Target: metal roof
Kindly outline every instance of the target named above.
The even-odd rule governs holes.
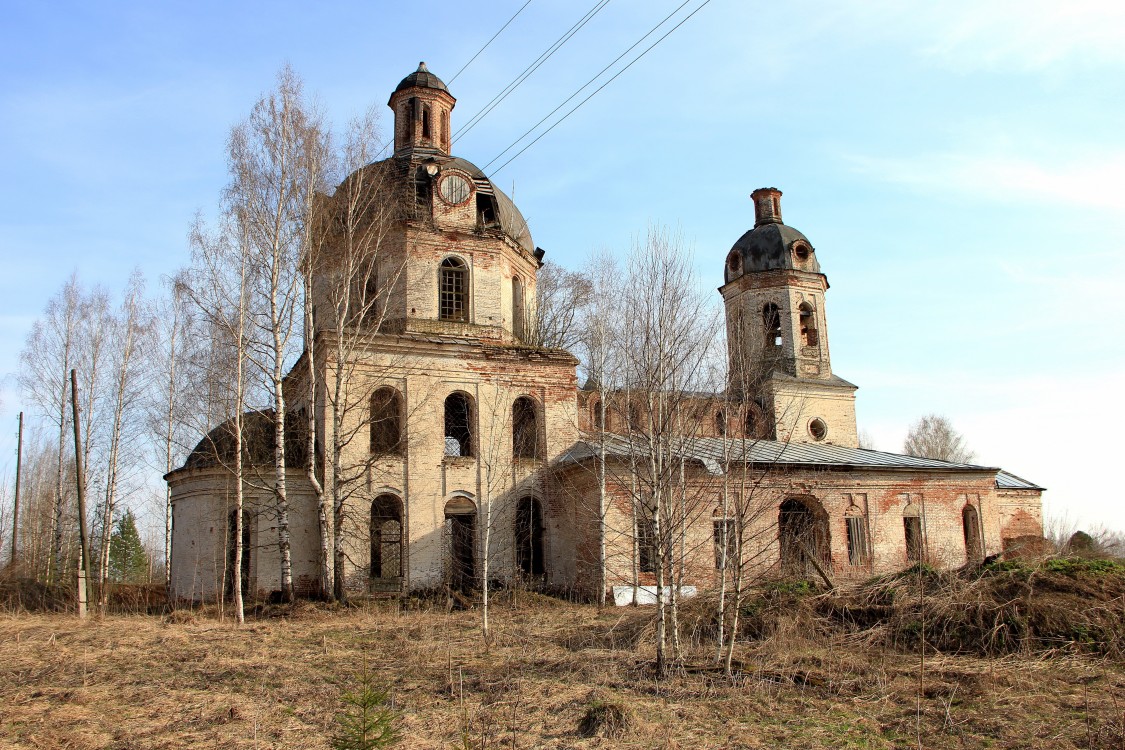
[[[684,439],[680,445],[672,447],[673,453],[702,462],[710,471],[724,463],[731,461],[799,466],[934,470],[939,471],[978,471],[999,472],[998,468],[938,460],[828,444],[790,443],[767,440],[748,440],[736,438],[693,437]],[[607,434],[606,451],[608,456],[623,457],[638,451],[645,452],[644,438]],[[561,463],[576,463],[598,456],[601,449],[596,439],[591,436],[576,443],[559,458]],[[1026,489],[1034,486],[1026,482]]]
[[[997,489],[1025,489],[1042,491],[1046,489],[1038,485],[1004,470],[1000,470],[997,475],[996,482]]]

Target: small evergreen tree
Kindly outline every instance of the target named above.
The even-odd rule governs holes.
[[[137,583],[146,581],[149,569],[149,560],[138,532],[132,511],[127,509],[115,524],[110,540],[109,565],[109,576],[112,581],[127,583]]]
[[[337,732],[332,739],[332,749],[337,750],[375,750],[397,744],[401,738],[398,726],[400,714],[391,703],[389,686],[377,687],[369,673],[365,653],[359,688],[353,691],[346,691],[340,696],[345,708],[336,716]]]

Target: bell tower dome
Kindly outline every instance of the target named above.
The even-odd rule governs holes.
[[[762,188],[752,192],[756,224],[735,243],[726,258],[722,292],[726,310],[731,391],[744,399],[752,399],[772,415],[776,439],[797,442],[823,442],[854,447],[858,444],[854,405],[855,386],[833,374],[829,355],[825,294],[829,286],[813,247],[805,235],[782,222],[780,189]]]
[[[435,75],[429,71],[424,62],[420,62],[417,70],[403,79],[393,92],[388,103],[394,113],[394,136],[395,154],[400,155],[416,149],[434,150],[448,156],[451,146],[450,114],[456,102],[444,83]]]

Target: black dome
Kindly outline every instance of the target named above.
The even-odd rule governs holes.
[[[733,246],[726,263],[725,280],[729,282],[746,273],[784,269],[800,270],[815,273],[822,273],[812,245],[800,231],[779,222],[763,223],[746,232]]]
[[[396,87],[395,92],[405,89],[415,87],[436,89],[448,93],[446,85],[435,75],[428,70],[424,62],[420,62],[417,70],[406,77]]]

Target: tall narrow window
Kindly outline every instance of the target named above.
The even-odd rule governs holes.
[[[422,137],[429,140],[432,136],[431,125],[431,111],[429,105],[422,105]]]
[[[978,513],[975,507],[967,504],[962,510],[963,526],[963,532],[965,543],[967,562],[979,562],[983,556],[981,538],[981,527]]]
[[[464,263],[459,259],[451,257],[443,260],[440,267],[439,292],[439,318],[445,320],[468,321],[469,295],[468,271]]]
[[[454,393],[446,398],[444,411],[445,435],[445,441],[444,452],[447,457],[473,456],[472,424],[472,408],[469,398],[461,393]]]
[[[759,438],[760,426],[756,410],[752,404],[747,404],[746,410],[745,427],[744,436],[749,439]]]
[[[593,425],[594,430],[605,430],[605,410],[603,402],[599,399],[594,401],[591,410]]]
[[[782,345],[782,329],[780,308],[775,303],[768,303],[763,308],[763,320],[765,344],[768,349],[772,347],[780,348]]]
[[[801,342],[803,346],[810,347],[818,346],[818,335],[816,327],[815,313],[810,305],[806,301],[799,306]]]
[[[637,539],[639,571],[643,573],[656,573],[656,546],[657,542],[654,521],[641,513],[637,518]]]
[[[849,564],[856,567],[866,565],[868,560],[868,546],[866,520],[861,510],[853,505],[848,510],[845,517]]]
[[[541,503],[535,498],[529,496],[519,499],[516,510],[515,533],[517,563],[520,571],[526,577],[541,576],[545,573],[544,550],[544,540],[545,532]]]
[[[735,519],[722,518],[713,520],[713,537],[715,556],[715,569],[723,570],[737,566],[736,554],[737,550],[736,523]]]
[[[369,271],[366,275],[361,293],[355,305],[362,316],[363,324],[372,325],[378,323],[381,312],[377,303],[379,289],[377,271],[372,262]]]
[[[512,411],[513,439],[513,454],[514,458],[533,459],[538,458],[538,421],[536,405],[531,398],[524,396],[516,399],[513,404]]]
[[[401,417],[402,407],[400,395],[394,388],[385,387],[377,390],[371,397],[370,438],[371,453],[376,455],[398,453],[401,449]]]
[[[526,338],[527,325],[528,321],[524,303],[524,293],[522,281],[517,277],[512,277],[512,301],[513,333],[517,339],[522,340]]]
[[[716,434],[720,437],[725,437],[727,434],[727,418],[724,410],[720,409],[715,413],[715,424]]]
[[[372,503],[370,517],[370,559],[369,576],[374,586],[378,587],[379,581],[396,581],[402,574],[402,504],[396,496],[388,494],[378,496]]]
[[[912,563],[924,562],[924,544],[920,510],[916,504],[910,502],[904,510],[904,532],[907,560]]]

